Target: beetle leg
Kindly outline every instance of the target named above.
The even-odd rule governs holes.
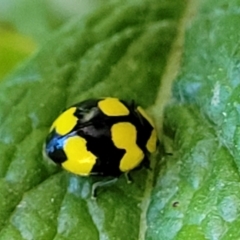
[[[125,172],[124,175],[128,184],[131,184],[133,181],[132,176],[131,178],[130,172]]]
[[[110,185],[114,183],[118,180],[118,177],[105,181],[100,181],[96,182],[92,185],[91,194],[91,198],[95,200],[97,197],[97,189],[100,187]]]

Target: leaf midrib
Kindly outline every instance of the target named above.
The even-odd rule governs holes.
[[[177,32],[176,37],[172,44],[170,51],[167,58],[165,69],[161,77],[159,87],[156,98],[155,103],[149,107],[149,111],[155,119],[159,121],[155,121],[158,134],[161,141],[163,138],[162,128],[164,116],[164,109],[170,100],[172,91],[172,86],[180,71],[182,58],[184,49],[185,35],[186,30],[190,21],[196,14],[198,10],[199,4],[195,1],[189,0],[182,17],[179,21],[177,28]],[[142,201],[141,206],[141,212],[139,228],[138,240],[144,240],[148,226],[147,219],[147,213],[151,200],[151,194],[153,189],[154,177],[154,171],[148,171],[146,182],[145,190]],[[155,169],[157,159],[156,155],[151,158],[151,168]]]

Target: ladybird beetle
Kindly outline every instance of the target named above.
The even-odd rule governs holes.
[[[53,123],[51,127],[45,143],[45,151],[48,157],[56,163],[61,165],[63,168],[72,173],[83,176],[96,175],[118,177],[122,173],[126,173],[140,166],[144,165],[149,166],[148,155],[156,150],[157,136],[153,122],[140,106],[136,106],[134,102],[128,103],[125,101],[115,98],[107,97],[108,98],[91,99],[75,104],[64,111]]]

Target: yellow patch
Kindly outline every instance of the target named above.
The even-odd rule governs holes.
[[[137,133],[135,126],[130,123],[126,122],[122,122],[116,124],[112,126],[111,131],[112,135],[112,139],[116,147],[120,149],[125,149],[126,153],[125,154],[121,160],[120,165],[120,169],[122,172],[126,172],[131,170],[138,166],[143,159],[144,158],[144,154],[142,150],[140,149],[136,143]]]
[[[151,153],[155,152],[156,151],[157,135],[156,131],[154,128],[151,133],[151,135],[148,141],[146,146],[148,151]]]
[[[73,129],[77,122],[78,118],[73,115],[76,110],[76,107],[71,107],[73,108],[70,108],[64,112],[55,120],[50,129],[50,133],[55,127],[56,132],[60,135],[65,135],[67,134]]]
[[[154,124],[152,120],[143,109],[139,106],[138,105],[137,109],[144,118],[150,123],[153,128],[153,130],[152,130],[150,138],[149,138],[147,143],[146,146],[147,150],[151,153],[155,152],[156,150],[157,138],[157,134]]]
[[[98,102],[98,106],[105,115],[110,116],[125,116],[129,114],[129,111],[127,107],[116,98],[107,98]]]
[[[93,167],[96,162],[96,156],[89,151],[87,150],[86,143],[87,143],[85,139],[79,136],[75,136],[68,138],[64,146],[64,151],[67,157],[66,161],[62,163],[63,168],[75,174],[85,176],[89,175]]]
[[[138,106],[137,109],[140,113],[152,126],[153,128],[154,126],[154,124],[152,120],[143,109],[142,107]]]

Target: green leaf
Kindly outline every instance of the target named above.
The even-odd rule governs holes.
[[[239,20],[239,1],[202,1],[199,5],[194,1],[127,1],[113,1],[85,19],[76,19],[65,26],[22,67],[16,70],[0,84],[0,137],[0,150],[1,154],[0,171],[0,239],[52,239],[56,240],[75,239],[147,239],[151,240],[190,239],[239,239],[240,188],[238,168],[239,164],[238,145],[239,120],[238,91],[240,86],[239,75],[239,33],[237,29]],[[116,184],[100,189],[98,198],[94,202],[90,197],[91,185],[94,179],[78,177],[51,165],[42,158],[42,146],[51,123],[65,107],[88,97],[114,96],[129,100],[133,99],[145,108],[152,114],[159,131],[159,137],[167,152],[171,151],[172,155],[165,154],[160,145],[159,152],[152,157],[152,170],[141,169],[132,172],[133,184],[128,185],[122,176]]]

